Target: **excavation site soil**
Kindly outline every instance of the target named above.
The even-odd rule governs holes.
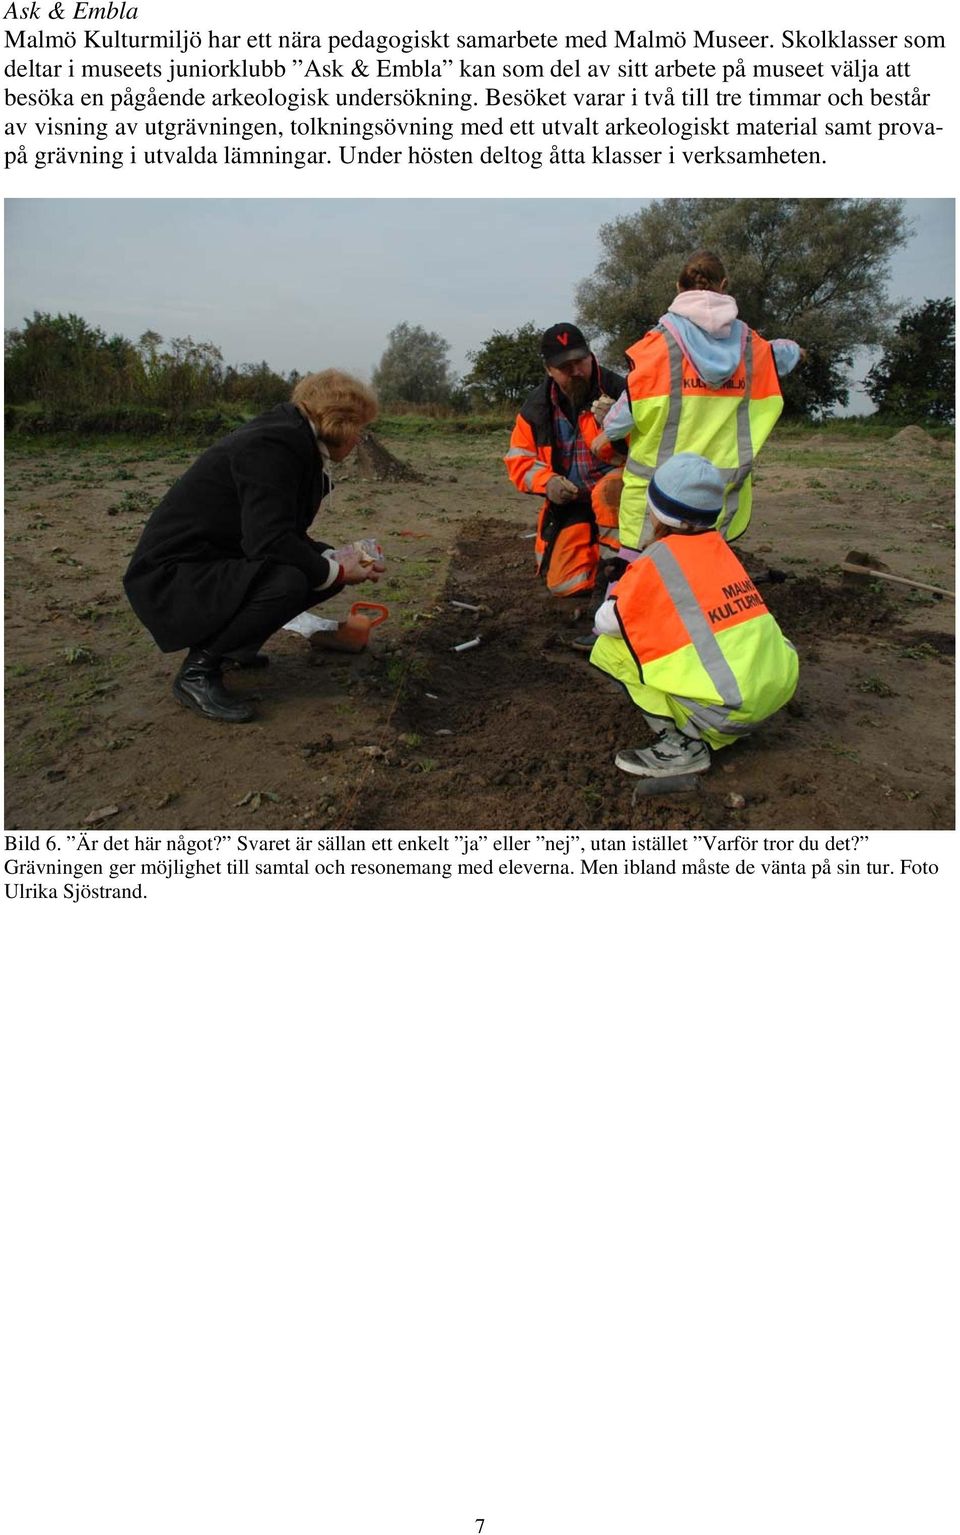
[[[144,520],[197,449],[105,440],[87,445],[11,440],[7,455],[6,826],[11,829],[518,829],[615,828],[928,829],[954,825],[954,602],[917,586],[844,576],[839,567],[851,549],[863,550],[913,581],[953,590],[953,448],[912,427],[888,439],[781,429],[765,450],[756,482],[753,523],[738,549],[801,658],[800,686],[792,704],[754,736],[714,756],[711,769],[678,794],[647,796],[613,765],[617,747],[645,745],[649,734],[626,696],[569,644],[590,612],[548,599],[533,574],[532,532],[536,501],[516,495],[502,469],[507,434],[410,428],[379,440],[420,478],[382,478],[382,462],[348,463],[313,532],[332,541],[371,534],[381,540],[390,566],[383,581],[335,599],[319,613],[342,618],[354,597],[383,601],[391,614],[359,656],[316,651],[299,635],[283,632],[268,641],[269,669],[229,675],[228,687],[256,697],[257,719],[246,726],[213,725],[177,705],[169,686],[181,658],[160,654],[126,605],[120,580]]]

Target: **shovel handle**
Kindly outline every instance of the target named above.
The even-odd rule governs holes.
[[[858,574],[936,593],[954,600],[955,595],[952,591],[927,583],[922,582],[889,572],[880,571],[873,568],[848,561],[844,561],[840,567],[842,571],[854,574]]]
[[[361,613],[365,615],[371,613],[377,615],[369,620],[369,627],[372,629],[389,617],[389,609],[384,605],[379,603],[367,601],[358,601],[353,603],[349,611],[350,615]]]

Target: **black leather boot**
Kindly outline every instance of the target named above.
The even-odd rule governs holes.
[[[229,694],[222,685],[221,674],[222,662],[220,657],[213,656],[201,649],[193,649],[188,654],[173,682],[173,692],[178,701],[209,719],[229,723],[243,723],[254,719],[255,711],[250,704]]]
[[[257,650],[248,650],[230,653],[223,657],[224,665],[228,668],[235,668],[245,670],[267,668],[270,664],[270,656],[264,652]]]

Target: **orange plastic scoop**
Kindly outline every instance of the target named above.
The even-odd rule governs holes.
[[[389,610],[384,604],[366,601],[357,601],[351,607],[345,620],[339,623],[336,631],[323,631],[312,636],[310,642],[312,647],[352,653],[358,653],[367,647],[371,630],[389,617]]]

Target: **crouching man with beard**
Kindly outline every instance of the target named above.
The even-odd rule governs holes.
[[[624,387],[622,376],[600,365],[577,326],[564,322],[549,327],[540,341],[545,377],[520,408],[504,462],[517,491],[544,497],[539,508],[535,549],[538,573],[552,597],[582,597],[593,592],[601,561],[619,555],[617,513],[596,490],[607,474],[624,466],[625,446],[605,442],[597,453],[591,449],[607,412]],[[594,637],[584,636],[584,647],[590,649]]]
[[[268,659],[259,649],[266,639],[299,613],[339,593],[345,585],[378,579],[385,567],[378,552],[352,544],[337,549],[307,532],[332,486],[332,467],[345,459],[377,412],[376,398],[363,383],[332,369],[300,379],[290,401],[252,420],[204,452],[169,491],[148,519],[123,581],[131,605],[162,651],[188,650],[172,688],[177,701],[209,719],[223,723],[243,723],[255,717],[252,705],[223,687],[223,665],[266,666]]]

